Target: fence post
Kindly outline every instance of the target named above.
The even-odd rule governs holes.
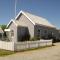
[[[39,47],[39,43],[41,42],[38,42],[38,49]]]
[[[46,42],[46,47],[47,45],[47,40]]]

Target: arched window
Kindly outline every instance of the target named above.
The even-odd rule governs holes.
[[[14,34],[14,31],[12,29],[11,31],[11,35],[13,38]]]

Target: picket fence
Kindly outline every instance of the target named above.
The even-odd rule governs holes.
[[[22,50],[35,48],[47,46],[51,46],[52,44],[52,39],[50,40],[43,40],[31,41],[19,42],[12,42],[0,41],[0,49],[3,49],[13,51],[21,51]]]

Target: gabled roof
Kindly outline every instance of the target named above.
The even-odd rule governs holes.
[[[12,22],[17,26],[17,25],[14,20],[15,19],[11,19],[7,26],[8,28],[9,26]]]
[[[57,28],[49,22],[48,21],[47,19],[34,15],[30,13],[24,11],[20,11],[16,17],[15,16],[15,20],[12,20],[8,23],[7,28],[9,26],[12,21],[16,26],[19,25],[18,21],[16,20],[20,17],[21,13],[26,16],[31,23],[35,25],[36,24],[37,24],[50,27],[55,28]]]
[[[37,24],[43,25],[46,26],[55,28],[56,27],[49,22],[48,21],[47,19],[34,15],[30,13],[24,11],[20,11],[19,13],[15,18],[15,20],[19,17],[21,13],[25,15],[34,25]]]

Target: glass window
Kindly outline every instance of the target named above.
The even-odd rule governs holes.
[[[40,36],[40,29],[38,29],[37,36]]]
[[[38,33],[40,36],[40,29],[38,29]]]
[[[44,33],[47,33],[47,30],[45,30]]]
[[[38,32],[40,32],[40,29],[38,29]]]
[[[11,36],[14,36],[14,32],[15,31],[11,30]]]

